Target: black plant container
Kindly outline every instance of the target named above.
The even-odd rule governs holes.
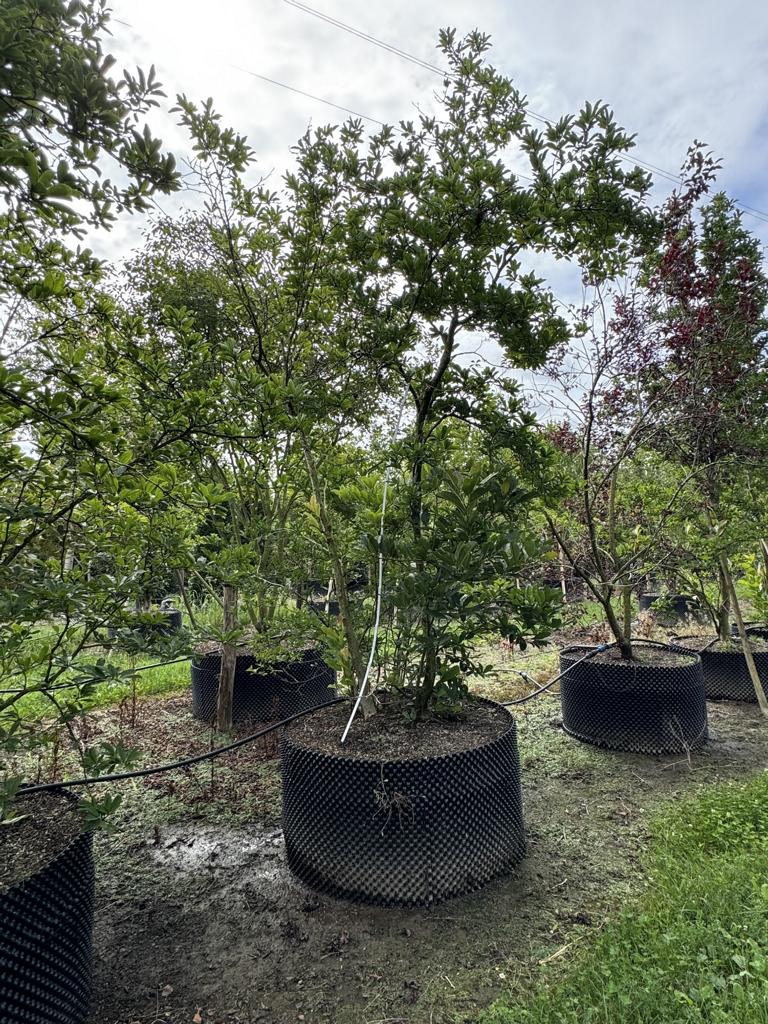
[[[768,640],[768,625],[760,623],[750,623],[745,623],[745,627],[747,636]],[[731,633],[735,638],[739,637],[738,623],[732,623],[731,628]]]
[[[425,906],[475,891],[494,878],[509,873],[526,852],[515,722],[508,712],[508,728],[501,736],[476,748],[441,756],[395,761],[330,755],[298,741],[288,728],[282,738],[283,827],[289,867],[301,880],[323,893],[381,906]]]
[[[706,697],[710,700],[729,700],[747,702],[756,702],[757,698],[742,649],[736,648],[724,651],[707,648],[699,652],[703,670]],[[764,688],[768,690],[768,651],[754,651],[753,655],[756,667]],[[673,636],[671,639],[674,649],[690,652],[691,648],[684,645],[685,636]],[[753,636],[757,639],[761,635],[754,632]]]
[[[95,885],[91,833],[81,833],[68,847],[36,874],[0,894],[0,1021],[4,1024],[83,1024],[87,1016],[90,988],[92,951],[92,932]]]
[[[300,659],[275,663],[266,671],[252,654],[239,654],[236,660],[233,699],[233,723],[250,719],[262,722],[276,721],[334,698],[335,673],[323,660],[321,654],[315,650],[306,650]],[[192,711],[195,718],[211,723],[216,713],[221,657],[219,653],[194,656],[191,667]]]
[[[183,623],[182,610],[174,608],[169,609],[154,609],[152,614],[163,618],[153,622],[147,622],[141,621],[141,613],[133,613],[127,616],[125,622],[121,624],[122,628],[129,628],[148,638],[155,637],[159,635],[168,635],[181,629]],[[115,637],[118,627],[110,626],[107,631],[110,638]],[[131,618],[135,616],[136,622],[132,623]]]
[[[671,617],[680,618],[697,614],[699,607],[696,599],[687,595],[669,595],[665,596],[657,593],[646,593],[639,596],[639,608],[641,612],[650,610],[656,602],[663,602],[669,605]]]
[[[601,662],[594,659],[585,661],[572,668],[560,681],[563,727],[566,733],[582,741],[614,750],[656,755],[682,753],[703,745],[707,738],[707,713],[701,662],[697,655],[688,651],[685,663],[670,666],[633,662]],[[560,669],[564,672],[593,648],[573,645],[560,652]]]
[[[340,613],[340,606],[339,602],[335,600],[327,601],[319,601],[311,600],[307,602],[307,608],[316,614],[321,615],[327,615],[331,617],[337,617]]]

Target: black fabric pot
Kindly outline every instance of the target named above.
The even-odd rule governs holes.
[[[0,1021],[4,1024],[81,1024],[86,1020],[90,990],[94,893],[95,886],[91,833],[82,833],[67,848],[35,875],[0,894]]]
[[[725,651],[707,649],[699,651],[703,670],[706,697],[710,700],[728,700],[748,702],[756,702],[757,698],[744,655],[740,649]],[[768,651],[753,653],[754,661],[763,686],[768,690]],[[686,640],[682,635],[671,637],[673,649],[690,652],[691,648],[675,642]],[[757,638],[758,634],[752,634]]]
[[[321,654],[315,650],[307,650],[299,660],[274,663],[267,671],[260,667],[256,672],[259,662],[253,655],[239,654],[236,660],[233,699],[233,722],[251,719],[263,722],[280,720],[297,712],[331,700],[334,696],[335,673],[323,660]],[[219,653],[194,656],[191,667],[192,709],[193,716],[205,722],[212,722],[216,713],[221,657]]]
[[[639,611],[649,611],[655,603],[663,601],[670,606],[670,615],[676,618],[683,618],[687,616],[696,614],[698,610],[698,603],[695,598],[685,595],[663,595],[656,593],[646,593],[639,596]]]
[[[441,756],[397,761],[335,756],[297,742],[288,727],[283,736],[281,750],[283,781],[283,829],[289,866],[302,881],[327,894],[382,906],[424,906],[474,891],[496,877],[510,872],[526,852],[515,722],[509,714],[509,727],[501,736],[477,748]]]
[[[686,652],[691,658],[686,664],[671,666],[634,663],[585,661],[570,670],[560,681],[563,727],[566,733],[582,741],[614,750],[658,755],[684,752],[702,745],[707,740],[707,715],[701,662],[696,654]],[[560,669],[565,671],[593,648],[574,645],[560,652]]]

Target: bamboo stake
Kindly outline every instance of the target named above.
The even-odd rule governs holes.
[[[752,650],[746,632],[739,602],[736,594],[735,587],[726,556],[722,552],[719,556],[719,562],[722,573],[727,586],[731,604],[738,626],[740,638],[750,677],[754,686],[759,706],[763,715],[768,717],[768,701],[754,661]]]

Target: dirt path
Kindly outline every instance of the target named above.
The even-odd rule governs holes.
[[[711,742],[688,762],[603,753],[569,739],[558,727],[558,699],[546,696],[518,713],[529,853],[516,876],[494,883],[472,898],[445,903],[428,912],[382,911],[339,902],[316,895],[293,880],[286,867],[280,830],[277,768],[267,754],[238,768],[222,768],[228,799],[181,801],[175,788],[139,785],[126,792],[123,832],[97,840],[99,887],[95,941],[96,961],[92,1024],[225,1024],[322,1024],[457,1024],[469,1021],[504,988],[525,985],[541,959],[554,956],[562,961],[618,905],[643,884],[637,857],[647,839],[646,816],[664,800],[723,779],[746,776],[768,767],[768,728],[754,706],[710,705]]]

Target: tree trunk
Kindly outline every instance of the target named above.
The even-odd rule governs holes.
[[[177,568],[176,575],[180,594],[189,618],[191,625],[196,628],[197,624],[186,587],[185,576],[185,570],[182,568]]]
[[[719,556],[720,571],[726,585],[731,604],[738,626],[742,647],[750,676],[752,680],[760,709],[764,716],[768,717],[768,702],[755,664],[751,646],[745,630],[744,623],[738,599],[728,563],[727,557],[722,552]]]
[[[630,634],[623,629],[612,606],[610,596],[608,596],[601,601],[610,627],[619,648],[621,655],[624,660],[632,660],[633,655]]]
[[[632,606],[631,602],[632,594],[632,589],[630,585],[624,585],[622,592],[623,624],[623,631],[625,639],[629,642],[631,640],[632,626]]]
[[[233,697],[236,660],[236,645],[231,643],[223,643],[222,648],[217,703],[217,729],[222,732],[227,732],[232,728]],[[237,622],[237,589],[226,584],[223,589],[223,630],[227,634],[235,630]]]

